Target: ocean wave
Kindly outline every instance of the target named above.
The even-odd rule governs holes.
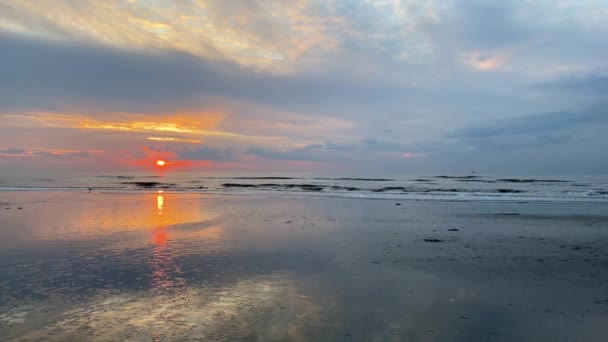
[[[389,199],[481,201],[569,201],[608,202],[608,182],[604,180],[581,179],[571,180],[524,178],[503,178],[483,176],[436,176],[398,180],[386,178],[355,178],[351,177],[315,178],[278,177],[274,176],[238,177],[171,176],[145,175],[137,176],[109,175],[91,177],[59,179],[51,184],[35,180],[18,183],[11,182],[0,185],[0,191],[79,191],[102,192],[158,192],[156,191],[187,193],[240,194],[245,195],[254,194],[288,196],[329,196],[351,198]]]

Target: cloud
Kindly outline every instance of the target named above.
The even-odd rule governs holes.
[[[521,4],[505,2],[491,2],[476,0],[471,1],[464,1],[458,4],[459,21],[458,23],[461,28],[461,35],[476,48],[492,49],[517,42],[529,38],[528,34],[526,24],[519,21],[517,17]]]
[[[80,1],[76,7],[70,0],[59,0],[48,3],[31,0],[16,1],[0,1],[0,29],[32,37],[41,37],[57,41],[78,42],[87,41],[114,47],[130,49],[160,49],[179,50],[190,54],[212,59],[225,58],[239,64],[263,68],[288,69],[295,59],[313,54],[315,50],[332,48],[334,41],[327,31],[332,25],[332,20],[319,20],[320,10],[314,3],[296,0],[273,3],[258,1],[176,1],[161,3],[138,1],[107,2],[101,1]],[[235,20],[225,20],[228,16]],[[79,18],[76,24],[73,18]],[[289,35],[281,34],[289,31]]]
[[[501,67],[503,63],[503,59],[502,56],[489,53],[472,52],[468,54],[464,57],[463,62],[473,68],[478,70],[485,71],[493,70]]]
[[[369,150],[376,151],[403,151],[404,149],[400,144],[376,138],[367,138],[362,141],[365,148]]]
[[[59,111],[68,109],[100,111],[154,112],[172,110],[185,106],[195,108],[201,105],[210,97],[216,96],[243,99],[261,103],[306,106],[335,103],[376,103],[395,96],[402,90],[377,82],[360,83],[333,75],[280,75],[248,69],[229,61],[207,60],[176,50],[158,50],[151,52],[125,50],[93,45],[58,43],[0,34],[0,44],[4,47],[0,52],[0,73],[12,82],[0,82],[0,98],[3,112],[12,111]]]
[[[247,149],[245,153],[271,160],[284,160],[317,161],[334,162],[339,160],[344,161],[351,162],[376,160],[385,158],[389,159],[408,159],[426,156],[424,153],[408,150],[400,144],[376,138],[365,138],[358,143],[348,144],[338,144],[330,142],[319,144],[311,144],[292,149],[278,150],[273,150],[267,149],[257,146]]]
[[[204,146],[196,148],[190,148],[179,151],[176,152],[176,155],[179,159],[196,161],[229,161],[237,159],[233,150],[229,149],[224,149],[214,148],[207,146]]]
[[[0,153],[11,154],[25,154],[26,151],[23,149],[14,148],[10,148],[8,149],[0,150]]]
[[[608,137],[605,133],[608,126],[608,118],[605,114],[608,106],[604,103],[576,110],[542,113],[498,120],[455,130],[436,142],[424,142],[417,146],[419,150],[427,151],[433,158],[433,167],[442,169],[466,172],[473,170],[483,173],[505,174],[509,173],[520,174],[554,174],[562,172],[563,174],[600,173],[608,170],[608,164],[602,156],[603,148],[597,148],[608,144]]]
[[[324,149],[324,145],[320,144],[314,144],[291,150],[279,151],[271,150],[257,146],[248,148],[245,152],[247,154],[269,160],[288,161],[329,161],[330,156],[326,153],[331,153],[334,157],[339,157],[329,151]]]
[[[457,130],[450,135],[449,137],[475,139],[483,139],[499,137],[511,135],[523,135],[528,134],[537,135],[550,132],[575,129],[577,126],[587,124],[608,124],[608,116],[605,114],[608,109],[608,103],[604,103],[578,111],[565,111],[544,113],[502,120],[481,126],[465,128]]]
[[[0,154],[22,157],[40,157],[63,158],[73,158],[86,157],[98,155],[103,154],[98,151],[75,151],[71,150],[49,149],[40,148],[30,149],[12,148],[0,150]]]
[[[429,25],[422,26],[423,30],[432,36],[435,44],[443,44],[449,48],[458,48],[464,50],[492,50],[517,43],[528,38],[530,27],[524,22],[518,21],[518,11],[521,6],[520,2],[492,2],[476,0],[467,0],[454,2],[446,2],[439,12],[439,20]]]
[[[567,91],[590,92],[600,94],[604,94],[608,93],[608,74],[597,72],[592,73],[581,76],[572,76],[544,82],[539,84],[541,88],[548,90]]]

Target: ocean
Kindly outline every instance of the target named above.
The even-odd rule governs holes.
[[[136,174],[102,175],[29,179],[0,179],[0,191],[75,191],[108,192],[173,192],[221,194],[332,197],[370,199],[464,201],[564,202],[608,203],[608,177],[604,176],[518,177],[509,176],[461,175],[434,175],[390,178],[314,177],[245,176],[213,177],[189,173],[176,173],[174,174]]]

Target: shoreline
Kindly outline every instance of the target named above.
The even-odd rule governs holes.
[[[159,189],[143,189],[131,190],[119,189],[115,190],[107,189],[91,189],[87,187],[69,188],[0,188],[0,194],[5,193],[52,193],[81,194],[85,193],[94,194],[161,194],[213,196],[222,196],[226,195],[252,197],[301,198],[320,198],[354,200],[369,200],[415,202],[464,203],[494,203],[517,204],[566,204],[586,206],[608,206],[608,199],[568,198],[512,197],[493,197],[485,198],[481,196],[465,198],[443,197],[436,196],[432,198],[412,195],[407,193],[383,193],[384,196],[374,196],[374,193],[346,196],[334,193],[309,192],[272,192],[268,191],[250,192],[217,191],[211,190],[207,191]]]
[[[83,191],[95,193],[104,192],[124,192],[151,193],[161,191],[167,193],[226,194],[250,195],[301,196],[402,200],[436,201],[515,202],[555,202],[572,203],[583,202],[608,204],[608,180],[602,178],[566,177],[559,179],[533,178],[509,178],[493,176],[427,176],[423,178],[402,179],[386,178],[314,178],[276,177],[198,177],[194,175],[182,176],[177,175],[148,177],[124,176],[84,177],[65,179],[44,179],[13,181],[1,184],[0,191]]]

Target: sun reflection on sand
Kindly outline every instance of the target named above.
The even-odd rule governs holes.
[[[54,340],[184,340],[199,337],[203,340],[217,340],[220,335],[229,340],[245,340],[256,336],[258,340],[307,340],[311,331],[323,325],[325,303],[330,303],[329,296],[321,298],[314,296],[325,292],[315,290],[319,278],[280,267],[244,270],[243,265],[251,261],[259,253],[248,248],[252,235],[244,234],[242,229],[253,229],[265,237],[269,233],[253,223],[243,225],[238,221],[224,219],[234,215],[234,207],[225,205],[216,198],[185,194],[156,192],[131,195],[104,194],[86,195],[90,200],[71,201],[73,224],[39,215],[55,227],[60,221],[86,242],[88,259],[82,261],[80,252],[76,261],[86,263],[86,271],[111,268],[133,274],[133,286],[124,288],[125,273],[119,273],[113,283],[102,283],[97,273],[87,274],[96,281],[78,285],[91,291],[88,296],[58,295],[51,302],[44,300],[27,310],[28,320],[22,335],[24,340],[42,340],[49,336]],[[46,206],[54,205],[49,202],[39,202]],[[89,252],[104,258],[90,257]],[[47,209],[46,215],[55,213]],[[46,270],[41,276],[48,277]]]
[[[156,209],[157,225],[154,229],[152,235],[152,241],[154,245],[150,265],[152,269],[152,285],[155,290],[164,292],[173,290],[186,285],[181,275],[181,269],[174,259],[175,257],[173,249],[168,244],[169,234],[164,223],[164,213],[165,203],[163,194],[156,195]]]
[[[157,214],[158,216],[162,216],[164,207],[164,196],[159,194],[158,196],[157,194]]]

